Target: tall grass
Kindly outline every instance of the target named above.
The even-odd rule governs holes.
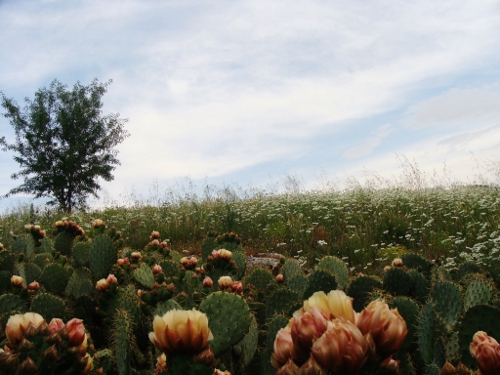
[[[347,190],[305,191],[297,180],[286,182],[293,188],[283,192],[268,192],[256,189],[245,190],[227,187],[220,189],[207,185],[200,196],[190,191],[179,194],[172,193],[153,203],[138,202],[125,206],[115,203],[103,208],[76,213],[66,218],[78,222],[84,229],[89,227],[94,219],[99,218],[122,232],[126,246],[141,250],[145,246],[152,230],[159,231],[163,239],[168,239],[173,249],[198,253],[207,233],[234,231],[240,235],[248,252],[276,252],[299,259],[303,264],[312,265],[323,255],[334,255],[343,259],[353,271],[370,271],[379,269],[390,262],[394,256],[407,251],[417,252],[450,266],[465,260],[486,263],[498,255],[500,244],[500,194],[497,185],[470,185],[456,184],[446,187],[428,187],[420,177],[414,186],[392,186],[380,188],[353,186]],[[13,234],[20,233],[27,222],[39,224],[48,231],[65,215],[42,208],[24,207],[4,215],[0,219],[0,242],[9,247]],[[408,173],[419,174],[418,170],[412,169]]]

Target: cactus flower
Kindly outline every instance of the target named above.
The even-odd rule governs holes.
[[[218,285],[220,290],[232,289],[233,282],[231,277],[229,276],[221,276],[218,281]]]
[[[297,358],[299,362],[305,361],[308,356],[312,346],[313,341],[319,338],[324,333],[327,328],[327,324],[329,321],[328,317],[322,310],[315,306],[309,309],[301,316],[294,318],[291,327],[291,332],[292,340],[297,350],[297,355],[306,357],[304,358]]]
[[[276,371],[276,375],[298,375],[299,373],[299,368],[292,359],[289,359],[288,362]]]
[[[158,358],[157,356],[157,363],[156,361],[155,371],[157,374],[163,372],[167,371],[168,367],[167,366],[166,360],[166,356],[163,352]]]
[[[54,318],[50,321],[49,326],[49,328],[52,333],[53,333],[57,332],[65,327],[65,323],[59,318]]]
[[[181,258],[180,262],[182,266],[187,269],[195,269],[198,262],[197,258],[194,256],[188,256],[186,257]]]
[[[356,324],[360,331],[364,334],[370,333],[375,343],[378,354],[384,358],[394,353],[400,348],[404,341],[408,332],[407,326],[405,321],[396,309],[391,310],[387,304],[381,300],[377,300],[372,302],[358,315]]]
[[[150,238],[150,242],[151,241],[155,239],[160,239],[160,233],[157,231],[152,231],[149,238]]]
[[[162,268],[159,264],[155,264],[152,268],[152,271],[154,275],[158,274],[162,272]]]
[[[271,363],[273,367],[277,368],[281,368],[292,357],[294,350],[294,345],[292,340],[291,331],[291,326],[286,326],[278,331],[274,343],[274,348],[271,359]]]
[[[24,280],[21,276],[15,275],[14,274],[11,278],[11,285],[18,288],[22,288],[24,284]]]
[[[298,371],[298,375],[325,375],[328,373],[323,369],[321,368],[312,355],[311,355],[307,361],[300,367]]]
[[[213,339],[213,335],[208,327],[208,317],[203,313],[194,309],[189,311],[183,310],[174,310],[169,311],[161,317],[155,316],[153,322],[153,332],[149,332],[149,338],[160,350],[168,355],[170,353],[178,353],[197,354],[204,350],[207,346],[209,341]]]
[[[276,281],[279,283],[283,283],[284,281],[284,275],[282,274],[278,274],[276,277]]]
[[[40,286],[38,282],[36,281],[34,281],[32,282],[28,285],[28,288],[31,290],[38,290]]]
[[[232,374],[228,371],[227,370],[223,371],[219,370],[220,369],[215,369],[213,375],[230,375]]]
[[[243,291],[243,286],[241,282],[239,281],[237,281],[233,283],[231,287],[233,291],[237,294],[242,295]]]
[[[395,258],[392,262],[392,266],[395,267],[402,267],[403,265],[403,260],[400,258]]]
[[[110,284],[107,279],[103,279],[105,278],[98,280],[96,284],[96,289],[102,292],[108,289]]]
[[[304,307],[293,314],[295,316],[299,316],[312,307],[318,307],[329,319],[338,318],[342,318],[347,320],[354,324],[356,319],[355,312],[353,308],[353,299],[340,290],[334,290],[326,294],[322,291],[314,293],[308,300],[304,301]]]
[[[358,328],[348,320],[340,319],[335,319],[328,322],[328,327],[321,337],[314,341],[311,351],[312,355],[317,363],[324,369],[334,374],[341,374],[354,373],[363,366],[367,358],[366,354],[368,349],[368,344],[365,338]]]
[[[479,331],[476,332],[470,345],[470,352],[476,361],[477,365],[481,372],[481,375],[491,375],[500,373],[500,344],[492,337],[488,336],[486,332]]]
[[[36,364],[30,356],[27,356],[21,363],[19,367],[19,373],[36,373],[38,372],[38,368]]]
[[[83,343],[86,338],[85,328],[81,319],[74,318],[66,323],[66,328],[68,332],[68,340],[70,346],[79,346]]]
[[[221,259],[229,261],[232,257],[232,252],[228,250],[224,249],[220,249],[218,250],[214,250],[212,251],[212,255],[213,259]]]
[[[212,288],[213,286],[213,280],[208,276],[206,276],[203,281],[202,284],[204,288]]]
[[[8,320],[5,329],[5,333],[9,343],[15,347],[24,339],[25,333],[29,328],[33,329],[37,329],[41,324],[45,322],[44,318],[40,315],[36,313],[28,312],[30,313],[12,315]]]

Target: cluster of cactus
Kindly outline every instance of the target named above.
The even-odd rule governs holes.
[[[236,233],[210,234],[202,245],[200,257],[195,254],[184,256],[170,248],[157,231],[152,231],[147,245],[142,249],[126,248],[118,230],[97,219],[86,233],[75,222],[59,221],[50,239],[39,226],[26,226],[27,233],[17,236],[10,249],[0,248],[0,324],[5,327],[11,317],[29,313],[39,314],[46,322],[77,319],[83,321],[92,341],[87,350],[95,362],[87,369],[90,374],[238,374],[327,373],[436,374],[451,368],[469,372],[478,368],[482,344],[500,338],[500,305],[496,286],[476,264],[464,263],[460,268],[449,270],[429,262],[418,255],[408,253],[395,260],[380,277],[363,275],[351,276],[345,262],[333,256],[323,257],[313,269],[304,269],[297,260],[283,258],[273,271],[259,266],[248,269],[241,239]],[[37,370],[45,366],[62,369],[68,358],[61,346],[48,363],[41,354],[13,360],[15,347],[11,345],[9,354],[0,354],[0,361],[7,360],[13,373],[25,373],[26,368],[34,373],[50,373]],[[397,344],[388,349],[367,321],[380,306],[405,322],[405,329],[400,329]],[[328,346],[297,338],[309,329],[308,324],[325,327],[316,331],[314,340],[331,341],[339,335],[349,335],[354,352],[361,353],[354,362],[332,361]],[[330,312],[308,309],[319,296],[342,295],[333,305],[350,306],[349,318]],[[32,335],[32,329],[27,333],[30,339],[36,336],[37,354],[47,352],[47,330]],[[363,325],[354,318],[354,311],[365,317]],[[83,367],[83,355],[71,362]],[[86,373],[87,366],[72,371]],[[7,335],[3,338],[2,346],[10,342]],[[483,331],[491,340],[475,334]],[[475,336],[478,344],[470,349]]]

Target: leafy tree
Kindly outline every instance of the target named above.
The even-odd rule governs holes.
[[[120,163],[117,158],[117,151],[114,147],[124,141],[130,134],[123,128],[128,119],[120,119],[119,114],[111,114],[104,116],[102,112],[102,98],[112,81],[101,83],[96,79],[86,87],[77,82],[71,90],[55,79],[48,88],[38,89],[33,100],[25,99],[26,106],[22,110],[13,99],[9,99],[0,91],[2,105],[5,110],[4,117],[8,118],[15,131],[16,141],[10,145],[4,137],[0,137],[0,143],[4,150],[15,151],[14,159],[22,169],[11,176],[13,179],[24,178],[24,183],[8,192],[5,196],[20,193],[33,194],[37,197],[50,197],[49,204],[58,205],[60,209],[69,212],[78,207],[85,207],[89,194],[98,197],[97,192],[100,188],[98,178],[108,181],[113,180],[112,172]]]

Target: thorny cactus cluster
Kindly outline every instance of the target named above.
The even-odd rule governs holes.
[[[497,286],[476,264],[466,262],[450,271],[415,254],[404,254],[385,269],[382,277],[349,274],[347,266],[338,257],[326,256],[312,269],[303,269],[296,259],[282,259],[275,273],[264,267],[247,268],[241,238],[234,233],[210,234],[202,246],[200,256],[182,256],[170,248],[157,231],[151,233],[148,244],[142,250],[125,247],[118,230],[97,219],[87,232],[71,221],[58,221],[50,237],[37,225],[25,226],[26,233],[16,236],[9,250],[0,245],[0,374],[184,374],[365,374],[500,374],[500,303]]]

